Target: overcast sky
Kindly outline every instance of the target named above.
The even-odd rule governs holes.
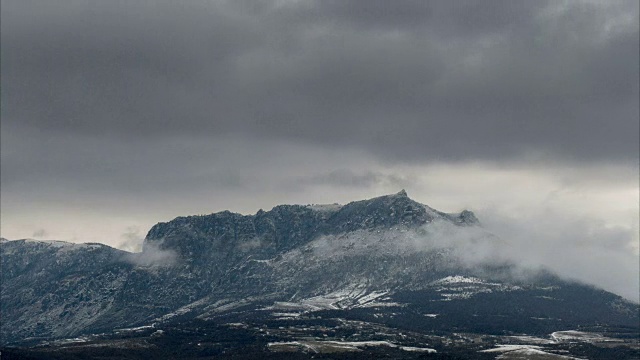
[[[342,203],[406,189],[413,199],[450,213],[470,207],[482,221],[483,214],[500,214],[519,222],[545,214],[563,214],[555,224],[561,227],[568,217],[626,233],[617,243],[621,253],[638,255],[639,67],[638,1],[384,1],[380,0],[322,1],[53,1],[3,0],[1,11],[1,188],[2,236],[101,242],[126,248],[140,239],[154,223],[182,215],[210,213],[226,209],[249,214],[282,203]]]

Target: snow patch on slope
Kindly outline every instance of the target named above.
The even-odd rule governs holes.
[[[401,349],[405,351],[416,352],[436,353],[436,349],[417,347],[402,346],[386,341],[361,341],[357,342],[351,341],[313,341],[311,340],[305,341],[299,340],[301,341],[277,342],[268,343],[267,346],[271,351],[287,351],[292,348],[298,348],[307,349],[316,353],[343,351],[360,351],[361,348],[377,346],[383,346]]]
[[[483,353],[500,353],[502,354],[495,359],[509,359],[522,358],[524,359],[534,357],[543,357],[546,359],[580,359],[578,358],[555,354],[543,351],[542,347],[534,345],[513,345],[499,345],[495,348],[479,351]]]
[[[621,340],[606,337],[601,334],[588,332],[584,332],[575,330],[569,330],[565,331],[560,331],[552,333],[551,336],[552,339],[557,342],[586,342],[590,343],[597,342],[618,342]]]
[[[344,309],[374,307],[403,306],[402,304],[388,301],[389,299],[390,291],[369,291],[363,286],[353,285],[329,293],[302,299],[297,301],[281,302],[274,302],[273,305],[263,308],[263,310],[279,310],[292,311],[292,310],[305,312],[310,311]]]
[[[431,282],[430,285],[435,291],[439,292],[444,301],[448,301],[456,299],[467,299],[481,293],[490,293],[500,291],[511,291],[522,290],[519,286],[497,283],[488,282],[479,278],[473,277],[467,277],[459,275],[453,275]]]

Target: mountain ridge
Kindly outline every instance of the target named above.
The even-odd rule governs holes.
[[[173,238],[185,235],[180,231],[186,228],[200,232],[207,236],[216,236],[233,231],[234,242],[241,238],[260,236],[271,237],[278,249],[289,248],[305,242],[314,236],[359,230],[402,225],[409,226],[420,226],[437,219],[454,222],[460,225],[478,225],[479,221],[473,212],[465,210],[458,214],[448,214],[419,203],[409,198],[404,189],[397,193],[356,201],[330,209],[318,210],[310,205],[277,205],[267,212],[261,209],[253,215],[244,215],[227,210],[207,215],[181,216],[167,222],[158,223],[151,228],[145,237],[144,244],[161,242],[161,249],[179,245],[174,243]],[[305,239],[295,239],[290,243],[283,244],[283,240],[276,234],[278,225],[284,220],[303,220],[303,226],[308,233]],[[194,254],[191,250],[186,254]]]

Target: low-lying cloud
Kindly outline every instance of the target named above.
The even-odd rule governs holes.
[[[42,228],[35,230],[32,235],[32,236],[34,239],[45,238],[49,235],[48,234],[46,230]]]
[[[159,243],[145,243],[141,252],[133,253],[128,254],[126,258],[127,261],[137,266],[144,267],[167,267],[175,265],[178,260],[177,254],[172,250],[166,249],[162,249]]]
[[[417,249],[443,248],[451,247],[455,255],[464,266],[475,267],[484,265],[515,264],[520,275],[529,273],[534,274],[542,270],[548,270],[563,278],[593,285],[620,295],[636,302],[640,301],[640,276],[638,270],[638,237],[634,229],[617,226],[607,226],[603,222],[588,218],[577,218],[552,212],[542,212],[518,217],[495,213],[480,214],[482,226],[461,228],[445,223],[437,223],[424,227],[424,236],[413,240]]]
[[[550,272],[566,280],[592,285],[620,295],[632,301],[639,302],[638,239],[635,230],[617,226],[607,226],[602,222],[587,218],[579,218],[551,212],[531,213],[520,217],[488,212],[479,215],[481,226],[457,226],[447,221],[437,220],[417,229],[400,231],[396,230],[379,232],[374,235],[366,232],[342,236],[328,236],[315,240],[311,245],[315,255],[320,257],[379,256],[405,256],[421,252],[442,251],[450,256],[445,264],[480,272],[484,269],[507,266],[509,272],[502,275],[508,278],[529,279],[545,272]]]
[[[122,234],[123,240],[118,247],[119,248],[131,252],[125,256],[125,260],[137,266],[145,267],[172,266],[176,264],[178,257],[175,251],[168,249],[163,249],[160,242],[145,242],[140,233],[140,229],[136,226],[132,226],[127,228],[126,232]]]
[[[489,213],[481,215],[482,227],[458,228],[448,224],[436,224],[425,228],[427,242],[421,243],[419,238],[415,246],[436,247],[453,247],[455,256],[465,265],[474,266],[508,263],[515,264],[523,274],[548,270],[563,278],[597,286],[637,302],[640,300],[639,288],[637,233],[630,228],[607,226],[603,222],[587,218],[576,218],[552,212],[545,212],[519,217]]]
[[[126,230],[121,236],[121,241],[116,247],[122,250],[133,252],[138,252],[142,251],[144,241],[144,237],[140,233],[140,229],[136,226],[130,226],[126,228]]]
[[[521,217],[514,217],[498,214],[486,214],[483,222],[484,228],[497,236],[501,242],[477,242],[472,247],[480,252],[485,251],[501,259],[512,262],[525,269],[548,269],[562,277],[594,285],[634,301],[640,301],[640,275],[638,269],[638,234],[636,229],[619,226],[610,226],[601,221],[587,217],[577,218],[553,212],[540,212]],[[483,260],[482,256],[476,259],[467,259],[474,261]],[[467,260],[464,254],[460,254],[463,259]]]

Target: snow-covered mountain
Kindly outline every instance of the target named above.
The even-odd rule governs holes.
[[[310,319],[319,314],[338,313],[343,317],[420,331],[541,334],[593,325],[638,326],[638,306],[608,292],[583,285],[566,282],[549,273],[541,273],[524,278],[513,276],[513,264],[467,264],[449,241],[500,241],[484,230],[472,211],[449,215],[413,201],[403,192],[341,205],[279,205],[268,211],[259,210],[255,215],[241,215],[226,211],[209,215],[181,217],[153,226],[147,234],[142,253],[130,253],[99,244],[74,244],[57,241],[16,240],[0,242],[2,264],[1,313],[1,344],[23,344],[144,326],[158,326],[198,320],[244,323],[253,319]]]

